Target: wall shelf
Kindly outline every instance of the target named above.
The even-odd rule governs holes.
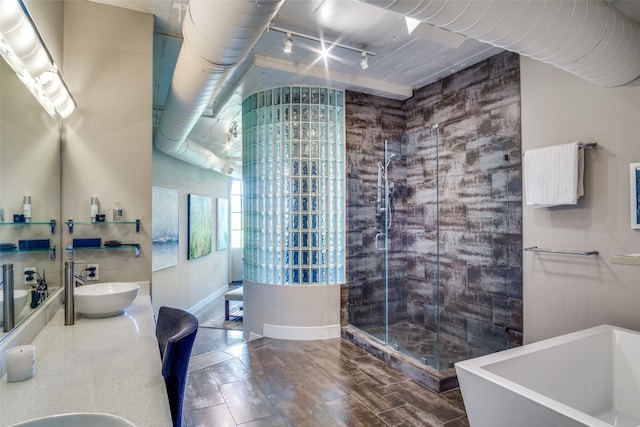
[[[81,251],[92,250],[113,250],[134,249],[136,257],[140,256],[140,243],[120,243],[119,240],[117,244],[103,244],[100,246],[76,247],[69,245],[66,250],[69,259],[73,259],[73,255],[74,251],[83,250]],[[70,234],[73,234],[74,230],[74,226],[78,225],[83,226],[114,226],[134,225],[136,233],[140,233],[141,223],[140,218],[133,221],[74,221],[72,218],[64,222],[67,226]]]
[[[56,256],[56,248],[54,245],[53,247],[47,248],[25,249],[12,248],[10,249],[0,249],[1,254],[2,253],[25,253],[30,252],[28,253],[41,252],[49,252],[49,256],[52,261],[55,260]]]
[[[56,224],[57,224],[56,220],[52,219],[45,222],[38,221],[38,222],[31,221],[33,222],[0,222],[0,226],[17,226],[21,227],[28,226],[33,226],[46,225],[50,227],[51,234],[55,234]]]
[[[141,245],[138,243],[129,243],[131,244],[107,245],[92,247],[76,247],[68,246],[66,250],[69,259],[73,259],[73,255],[74,251],[100,250],[118,250],[134,248],[135,250],[135,256],[138,257],[140,256],[140,249]]]
[[[80,221],[75,221],[72,219],[67,220],[69,221],[64,221],[68,228],[69,233],[73,233],[75,225],[91,225],[95,226],[106,225],[135,225],[137,234],[140,230],[141,222],[138,218],[134,221],[100,221],[94,222],[86,221],[88,222]]]

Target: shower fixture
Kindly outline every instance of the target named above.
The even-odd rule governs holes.
[[[378,226],[375,242],[376,249],[383,251],[387,249],[387,231],[391,228],[392,220],[393,205],[394,183],[389,181],[387,175],[390,163],[401,158],[397,153],[387,151],[387,142],[385,139],[385,162],[377,162],[377,169],[378,173],[377,180],[377,184],[376,215]],[[378,244],[382,241],[382,245]]]

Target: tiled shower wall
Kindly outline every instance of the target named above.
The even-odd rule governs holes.
[[[520,108],[519,62],[516,54],[502,53],[419,90],[407,101],[401,102],[355,93],[346,93],[346,129],[348,189],[347,201],[348,245],[348,287],[343,290],[343,321],[359,327],[382,324],[384,295],[382,253],[375,248],[377,162],[383,161],[384,140],[388,139],[389,151],[401,153],[402,161],[390,163],[388,174],[394,185],[394,218],[389,234],[391,241],[389,300],[390,323],[404,320],[433,331],[437,325],[437,281],[439,277],[439,319],[442,333],[468,345],[472,356],[522,344],[522,273]],[[432,126],[438,124],[440,134],[438,147]],[[436,213],[439,205],[440,227],[436,227]]]
[[[346,304],[351,304],[352,318],[359,319],[355,326],[361,327],[383,324],[385,292],[382,285],[383,271],[383,252],[376,249],[376,238],[380,225],[376,210],[378,162],[384,162],[384,141],[388,140],[388,150],[401,154],[406,124],[406,115],[404,102],[347,91],[345,95],[347,175],[347,284],[343,289],[342,320],[343,326],[350,322]],[[389,300],[394,321],[406,319],[406,269],[396,267],[393,261],[390,271]],[[389,232],[391,254],[401,253],[404,245],[402,233]],[[395,211],[392,220],[393,230],[401,230],[406,215],[398,211],[399,203],[394,202]],[[394,163],[389,169],[389,177],[399,183],[404,181],[404,168]]]

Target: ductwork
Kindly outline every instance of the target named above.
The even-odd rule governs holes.
[[[611,87],[628,83],[640,76],[640,25],[602,0],[520,0],[516,1],[494,0],[436,0],[359,0],[466,36],[555,66],[600,86]]]
[[[222,159],[206,148],[188,139],[189,134],[203,113],[210,100],[221,91],[225,80],[234,67],[245,59],[282,5],[285,0],[191,0],[183,25],[184,40],[177,61],[169,93],[154,141],[156,147],[164,153],[199,167],[213,170],[238,178],[242,176],[241,167],[232,167]]]

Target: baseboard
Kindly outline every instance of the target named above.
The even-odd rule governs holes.
[[[224,286],[202,300],[188,309],[187,311],[193,314],[194,313],[200,310],[209,304],[214,300],[219,297],[225,294],[229,290],[228,286]]]
[[[341,328],[339,324],[313,327],[296,327],[265,324],[263,326],[263,333],[265,337],[290,340],[322,340],[326,339],[339,338],[341,334]]]

